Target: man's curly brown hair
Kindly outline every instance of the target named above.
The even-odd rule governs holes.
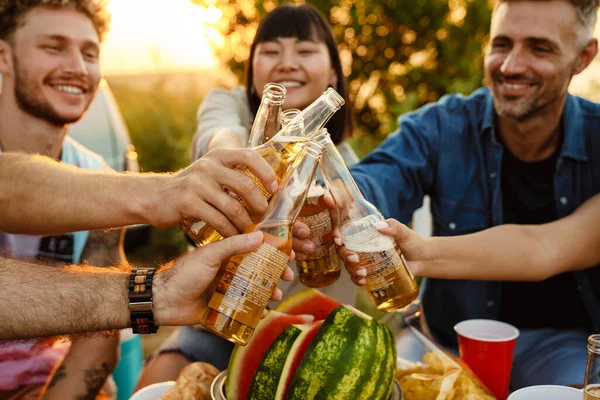
[[[101,42],[109,28],[111,16],[107,9],[107,0],[0,0],[0,40],[11,40],[15,32],[23,22],[24,16],[31,10],[37,7],[44,7],[52,9],[72,9],[83,13],[90,18],[96,30]]]

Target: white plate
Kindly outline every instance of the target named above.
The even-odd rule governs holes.
[[[167,382],[155,383],[144,388],[133,394],[133,396],[128,400],[161,400],[162,395],[167,391],[172,388],[176,385],[176,381],[169,381]]]
[[[569,387],[553,385],[539,385],[537,386],[532,386],[523,388],[516,391],[509,396],[508,400],[579,400],[583,399],[583,391]]]

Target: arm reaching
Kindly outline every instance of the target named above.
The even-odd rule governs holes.
[[[564,272],[588,268],[600,263],[600,195],[596,195],[582,205],[572,214],[559,220],[540,225],[501,225],[473,234],[450,237],[435,237],[424,239],[404,225],[395,220],[390,219],[376,227],[383,233],[393,236],[412,270],[415,275],[446,279],[499,280],[539,281]],[[345,261],[355,283],[360,279],[356,265],[349,258],[354,254],[342,247],[340,254]]]
[[[192,144],[192,159],[196,160],[205,155],[210,149],[225,148],[246,147],[253,116],[248,106],[245,93],[241,87],[232,90],[218,89],[212,90],[206,97],[199,108],[197,116],[197,127]]]
[[[241,195],[254,212],[259,213],[266,209],[267,203],[259,189],[249,177],[233,168],[238,167],[247,168],[262,181],[266,188],[276,191],[277,186],[275,174],[264,159],[252,150],[246,149],[212,151],[185,169],[173,174],[104,173],[84,170],[62,164],[45,157],[11,153],[0,153],[0,230],[11,233],[49,235],[73,231],[111,228],[140,223],[148,223],[159,227],[174,226],[185,218],[202,219],[227,237],[245,229],[250,222],[248,212],[236,201],[222,190],[225,185]]]
[[[0,340],[20,339],[74,333],[121,329],[130,327],[127,292],[130,267],[102,268],[79,266],[47,266],[8,259],[0,257],[0,285],[4,288],[0,292],[0,319],[3,323],[0,327]],[[234,236],[197,249],[158,271],[154,278],[153,291],[153,304],[156,325],[197,325],[211,294],[205,292],[214,279],[221,264],[232,256],[252,251],[263,242],[262,233],[255,233]],[[283,280],[291,280],[294,276],[288,266],[282,276]],[[281,291],[277,288],[272,296],[273,300],[281,300]]]

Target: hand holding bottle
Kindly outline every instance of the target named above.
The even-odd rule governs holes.
[[[154,312],[156,323],[160,325],[192,325],[200,322],[200,317],[205,310],[212,292],[208,289],[217,283],[215,279],[223,263],[233,256],[253,251],[262,244],[265,238],[262,232],[254,232],[249,234],[237,235],[195,250],[175,260],[171,265],[161,268],[154,278],[154,287],[155,307]],[[281,279],[288,281],[293,280],[293,272],[287,266],[281,275]],[[281,300],[282,294],[280,289],[276,288],[269,299],[276,301]]]
[[[277,180],[274,172],[267,162],[259,155],[251,149],[219,149],[211,151],[185,169],[167,177],[164,184],[156,188],[158,195],[162,202],[161,210],[176,210],[175,214],[168,218],[161,214],[161,218],[171,221],[177,221],[200,218],[208,222],[226,236],[231,236],[245,230],[251,221],[248,212],[233,198],[224,192],[223,187],[228,187],[240,193],[252,212],[260,213],[265,211],[267,207],[267,202],[262,192],[251,178],[234,168],[241,166],[251,171],[258,179],[261,184],[273,193],[277,191]],[[155,222],[156,226],[170,226],[170,224]],[[164,204],[164,198],[169,202],[174,204]]]
[[[266,306],[276,287],[278,279],[287,268],[287,264],[292,255],[292,238],[291,229],[304,203],[321,155],[322,147],[319,143],[310,141],[283,178],[280,191],[271,202],[265,215],[254,225],[248,228],[247,232],[261,232],[264,236],[264,240],[260,246],[253,251],[230,258],[225,268],[221,270],[221,275],[210,299],[206,311],[202,317],[201,324],[211,331],[239,345],[245,345],[251,337]]]
[[[427,254],[426,240],[405,225],[394,219],[388,219],[385,221],[381,221],[375,222],[373,226],[382,234],[393,237],[397,246],[401,251],[406,260],[410,262],[408,266],[413,274],[419,276],[420,264],[427,262],[431,259]],[[366,270],[359,263],[358,253],[348,250],[343,244],[338,250],[338,254],[344,262],[353,282],[361,286],[366,284]]]

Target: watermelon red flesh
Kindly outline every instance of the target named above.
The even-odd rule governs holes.
[[[231,356],[228,367],[228,376],[226,390],[228,400],[246,400],[256,370],[265,353],[278,336],[284,331],[287,326],[294,324],[301,324],[314,321],[312,315],[290,315],[271,310],[266,317],[258,325],[249,343],[245,346],[236,346]]]
[[[341,305],[341,303],[315,289],[308,289],[297,293],[280,303],[276,310],[285,313],[295,315],[304,314],[313,315],[316,320],[323,320],[334,310]]]

